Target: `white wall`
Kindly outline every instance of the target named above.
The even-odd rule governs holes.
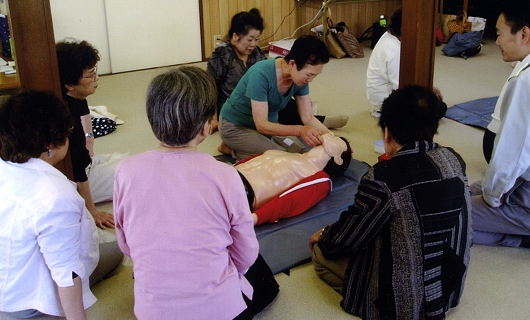
[[[7,13],[7,9],[6,2],[4,0],[0,0],[0,14],[6,15]]]
[[[152,0],[148,1],[132,0],[106,0],[105,6],[112,72],[118,72],[180,64],[200,61],[202,57],[201,50],[200,18],[198,0]]]
[[[50,0],[55,40],[60,41],[67,37],[71,37],[81,40],[87,40],[99,50],[101,57],[98,70],[101,74],[133,70],[198,61],[202,60],[201,51],[199,6],[198,0],[86,0]],[[146,59],[139,59],[138,53],[142,54]],[[106,6],[111,11],[108,17],[106,10]],[[173,47],[168,48],[167,43],[171,43]],[[159,13],[158,17],[152,13]],[[114,61],[112,65],[111,56]]]
[[[104,6],[104,0],[50,0],[55,40],[57,42],[69,37],[79,40],[86,40],[99,50],[101,58],[99,63],[98,71],[103,74],[111,72],[109,47],[107,37],[107,30]]]

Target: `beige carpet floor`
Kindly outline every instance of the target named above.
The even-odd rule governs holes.
[[[530,319],[530,250],[474,245],[471,250],[471,259],[466,286],[460,305],[448,314],[448,319]],[[365,57],[360,59],[333,59],[326,65],[322,74],[316,78],[310,86],[312,99],[318,102],[318,113],[325,115],[344,114],[350,117],[349,124],[334,132],[349,139],[354,150],[354,157],[373,165],[378,160],[372,143],[382,137],[375,118],[371,117],[365,91],[365,75],[371,49],[365,47]],[[163,68],[110,75],[100,76],[98,92],[89,98],[90,105],[104,105],[126,122],[115,133],[96,139],[95,153],[110,153],[114,151],[138,153],[157,147],[157,141],[151,132],[145,115],[144,106],[147,85],[155,75],[167,69]],[[511,64],[503,62],[497,47],[492,40],[485,40],[480,55],[467,59],[447,57],[441,54],[441,47],[437,47],[436,54],[434,85],[440,89],[448,106],[475,99],[499,95],[504,82],[512,70]],[[350,319],[355,318],[342,311],[339,305],[341,297],[316,277],[311,264],[307,263],[291,269],[290,275],[282,274],[275,275],[281,290],[276,300],[255,319]],[[131,266],[121,266],[116,275],[95,285],[93,290],[99,301],[87,311],[89,319],[134,319],[133,308],[133,284]],[[482,131],[445,118],[440,123],[439,133],[434,139],[443,145],[452,147],[461,154],[467,164],[467,172],[470,182],[480,179],[485,174],[486,164],[482,155]],[[216,149],[220,142],[219,134],[215,133],[199,146],[199,150],[214,155],[218,154]],[[111,211],[112,203],[104,203],[98,207]],[[205,68],[207,63],[197,63],[199,67]],[[53,317],[40,317],[39,319],[53,319]]]

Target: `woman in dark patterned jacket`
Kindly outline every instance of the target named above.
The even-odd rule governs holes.
[[[438,99],[432,91],[419,86],[408,86],[393,92],[384,102],[379,123],[383,131],[385,150],[390,159],[377,163],[361,181],[354,204],[342,214],[338,221],[315,233],[310,239],[315,269],[320,277],[343,295],[341,305],[345,311],[366,319],[444,319],[446,310],[457,306],[463,291],[469,259],[472,232],[469,218],[471,206],[469,190],[464,161],[453,149],[440,146],[432,141],[438,127],[438,117],[436,111]]]

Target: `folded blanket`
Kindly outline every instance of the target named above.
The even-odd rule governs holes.
[[[474,100],[467,102],[457,104],[447,109],[445,117],[461,123],[486,129],[492,119],[491,115],[494,111],[498,96],[494,97],[484,98]]]

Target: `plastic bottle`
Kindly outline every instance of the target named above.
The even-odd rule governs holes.
[[[387,21],[386,23],[386,19],[384,15],[380,15],[380,19],[379,22],[381,27],[386,27]]]

